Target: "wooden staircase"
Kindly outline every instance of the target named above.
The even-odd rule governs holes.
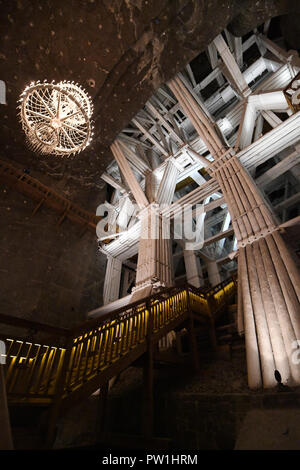
[[[153,353],[155,345],[170,331],[178,329],[183,324],[189,332],[191,357],[196,370],[199,362],[195,332],[195,322],[208,325],[212,340],[215,336],[215,322],[230,302],[236,292],[236,280],[232,278],[205,292],[188,285],[181,287],[172,287],[152,296],[134,303],[96,319],[88,321],[74,328],[67,330],[16,318],[0,315],[0,322],[7,327],[23,330],[23,334],[13,335],[1,335],[0,337],[6,344],[6,359],[5,372],[8,401],[10,407],[31,406],[49,409],[47,437],[48,447],[53,440],[56,420],[74,405],[100,388],[107,386],[108,381],[141,357],[145,356],[145,366],[146,388],[148,396],[145,414],[147,418],[146,433],[151,429],[152,384],[153,372]]]

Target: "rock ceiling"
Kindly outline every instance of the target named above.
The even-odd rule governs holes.
[[[7,89],[7,105],[0,105],[1,121],[1,157],[18,163],[41,174],[63,182],[62,188],[70,186],[79,189],[94,190],[101,187],[100,176],[112,156],[109,146],[115,137],[143,105],[160,84],[167,81],[195,57],[227,26],[234,35],[241,36],[271,17],[283,15],[300,13],[300,2],[292,0],[147,0],[51,0],[1,0],[0,28],[1,40],[0,49],[1,79],[5,81]],[[73,80],[81,84],[92,96],[94,105],[95,136],[92,145],[76,157],[65,160],[60,157],[39,157],[27,149],[16,111],[17,101],[25,86],[33,80]],[[289,28],[288,32],[290,43],[295,40]],[[298,22],[293,26],[298,29]]]

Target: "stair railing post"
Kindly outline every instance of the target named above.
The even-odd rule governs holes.
[[[5,380],[4,365],[0,363],[0,425],[1,423],[0,430],[0,450],[13,450],[13,444],[11,428],[9,413],[7,401],[7,394]]]
[[[217,340],[215,327],[214,312],[216,307],[214,298],[212,294],[208,294],[207,299],[208,304],[208,308],[209,320],[208,319],[209,325],[209,333],[210,341],[213,351],[216,352],[217,350]]]
[[[153,339],[153,314],[151,304],[148,300],[146,303],[146,307],[149,313],[148,319],[147,334],[146,343],[147,341],[147,350],[145,354],[144,362],[143,375],[143,407],[142,426],[142,430],[144,437],[149,439],[153,436],[154,418],[154,407],[153,384]]]
[[[68,370],[68,366],[70,362],[70,358],[73,344],[73,338],[72,336],[67,339],[65,353],[63,359],[63,363],[61,367],[59,375],[57,378],[53,401],[50,413],[46,439],[46,447],[50,448],[54,445],[55,435],[56,423],[59,416],[60,409],[63,396],[64,389],[66,382],[66,378]]]
[[[186,290],[187,300],[188,322],[189,339],[191,356],[194,370],[196,372],[198,372],[200,367],[199,362],[199,358],[197,346],[195,330],[194,325],[194,320],[193,313],[190,302],[189,289],[187,286]]]
[[[109,381],[107,381],[102,385],[100,386],[99,393],[97,413],[96,432],[95,445],[105,442],[107,427],[107,406],[109,387]]]

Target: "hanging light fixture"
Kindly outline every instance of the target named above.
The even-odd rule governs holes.
[[[42,154],[50,154],[54,155],[67,156],[81,152],[90,144],[93,134],[91,118],[93,110],[92,100],[85,91],[77,84],[65,81],[57,83],[44,81],[43,83],[38,81],[30,83],[25,89],[20,97],[20,118],[28,143],[33,150]]]

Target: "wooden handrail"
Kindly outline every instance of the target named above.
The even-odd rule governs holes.
[[[0,323],[7,324],[32,330],[62,337],[64,342],[47,338],[44,342],[27,336],[23,338],[12,336],[3,338],[6,344],[6,384],[10,403],[32,403],[52,405],[52,417],[50,421],[49,436],[53,434],[58,414],[61,408],[65,409],[83,397],[90,394],[141,356],[151,347],[168,333],[187,321],[192,334],[194,318],[203,319],[213,326],[216,317],[213,313],[213,309],[218,312],[225,307],[234,292],[233,279],[228,279],[206,293],[192,286],[180,287],[172,287],[115,311],[100,318],[88,321],[74,328],[68,329],[54,327],[40,323],[0,314]],[[196,358],[196,347],[194,343],[194,361]]]
[[[178,286],[174,286],[164,289],[159,292],[147,297],[142,298],[137,301],[130,303],[115,310],[111,313],[109,312],[105,314],[99,318],[88,320],[72,328],[73,334],[78,334],[88,330],[109,319],[112,319],[119,316],[122,313],[140,306],[145,305],[145,307],[148,302],[150,304],[155,301],[160,300],[164,300],[163,296],[167,294],[171,295],[182,290],[188,289],[194,292],[195,294],[206,297],[220,290],[231,281],[235,281],[234,275],[213,287],[208,287],[207,289],[197,288],[187,283],[182,284]]]
[[[152,294],[151,296],[145,297],[134,302],[128,304],[117,309],[112,312],[108,312],[99,318],[88,320],[72,328],[73,334],[79,334],[92,328],[103,322],[117,317],[121,314],[126,312],[132,309],[145,306],[146,309],[146,303],[150,304],[158,300],[164,300],[162,296],[167,294],[171,295],[176,293],[187,288],[187,285],[178,287],[174,286],[162,290],[158,293]]]
[[[71,336],[75,336],[94,328],[108,320],[112,320],[121,314],[137,307],[140,307],[148,305],[157,300],[164,300],[163,296],[167,294],[171,295],[185,289],[188,289],[198,295],[206,297],[222,289],[224,285],[227,285],[230,280],[235,280],[234,276],[225,280],[213,287],[208,287],[205,291],[202,287],[197,288],[187,283],[185,283],[179,286],[174,286],[164,289],[157,293],[121,307],[113,312],[109,312],[98,318],[88,320],[68,329],[30,320],[20,318],[20,317],[11,316],[0,313],[0,323],[25,328],[31,330],[41,331],[64,338],[68,338]]]

